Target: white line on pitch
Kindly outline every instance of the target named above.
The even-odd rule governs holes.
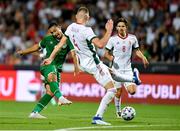
[[[70,128],[58,129],[54,131],[65,131],[74,130],[78,130],[93,129],[105,128],[109,128],[124,127],[144,127],[148,126],[146,127],[152,126],[150,127],[155,127],[166,126],[164,127],[172,126],[170,127],[175,126],[180,126],[180,125],[123,125],[119,126],[96,126],[82,127],[76,127]]]

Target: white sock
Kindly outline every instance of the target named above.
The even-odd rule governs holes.
[[[101,117],[102,118],[105,111],[108,105],[112,100],[114,97],[116,92],[116,88],[111,88],[110,90],[109,88],[104,96],[101,101],[98,109],[95,116]]]
[[[62,100],[65,99],[63,95],[61,96],[60,96],[58,100]]]
[[[53,97],[50,102],[51,102],[52,105],[56,105],[57,104],[55,98]]]
[[[116,112],[121,112],[121,97],[119,98],[115,97],[114,99],[115,109],[116,107]]]
[[[122,74],[114,71],[111,75],[114,80],[118,82],[134,82],[133,76],[129,75]]]

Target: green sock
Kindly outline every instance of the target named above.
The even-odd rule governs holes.
[[[45,94],[39,101],[35,107],[33,111],[34,112],[41,112],[39,111],[43,110],[44,107],[48,104],[52,97],[53,96],[48,95],[50,94]]]
[[[59,85],[58,82],[50,82],[49,85],[50,85],[50,89],[51,91],[54,95],[55,96],[58,98],[62,96],[62,94],[59,89]]]

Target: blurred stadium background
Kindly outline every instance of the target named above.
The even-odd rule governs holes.
[[[69,24],[74,21],[76,9],[82,5],[87,6],[90,10],[91,17],[88,24],[92,27],[98,36],[102,36],[104,32],[104,26],[107,19],[111,18],[114,20],[122,16],[130,22],[129,31],[137,36],[140,45],[140,49],[150,62],[150,66],[145,70],[137,58],[133,58],[133,65],[139,69],[141,73],[142,85],[138,86],[137,93],[133,96],[128,95],[124,90],[123,97],[123,105],[136,103],[140,109],[142,104],[155,104],[157,105],[152,107],[152,110],[159,106],[165,105],[173,108],[172,113],[179,109],[180,99],[180,0],[51,0],[0,0],[0,118],[13,117],[13,116],[5,115],[4,112],[8,112],[2,107],[15,108],[16,101],[26,102],[22,104],[28,106],[27,101],[33,102],[39,99],[42,88],[42,84],[39,71],[38,72],[41,61],[39,54],[34,54],[20,57],[15,54],[16,50],[27,48],[40,41],[46,33],[49,24],[52,20],[56,20],[62,27],[63,32]],[[105,91],[90,75],[81,73],[79,76],[74,77],[72,71],[73,73],[72,57],[68,56],[63,68],[61,89],[66,97],[67,97],[74,101],[89,102],[99,102]],[[97,49],[99,57],[108,65],[107,61],[103,57],[104,49]],[[2,129],[10,129],[2,125],[7,121],[1,119],[0,122]],[[180,119],[180,114],[178,114],[176,119]],[[97,104],[93,112],[94,114],[97,107]],[[26,111],[26,113],[30,111],[29,107]],[[177,125],[180,125],[180,121],[178,121]],[[46,128],[49,129],[57,129],[55,128]],[[180,129],[180,127],[178,127],[174,129]],[[42,128],[34,128],[38,130]],[[22,128],[25,129],[32,129],[30,128]],[[10,103],[13,103],[10,107]]]

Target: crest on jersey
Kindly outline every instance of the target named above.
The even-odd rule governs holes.
[[[122,46],[122,52],[126,52],[126,46]]]
[[[67,46],[67,44],[64,44],[62,47],[64,50]]]
[[[53,41],[50,41],[50,44],[53,44]]]

